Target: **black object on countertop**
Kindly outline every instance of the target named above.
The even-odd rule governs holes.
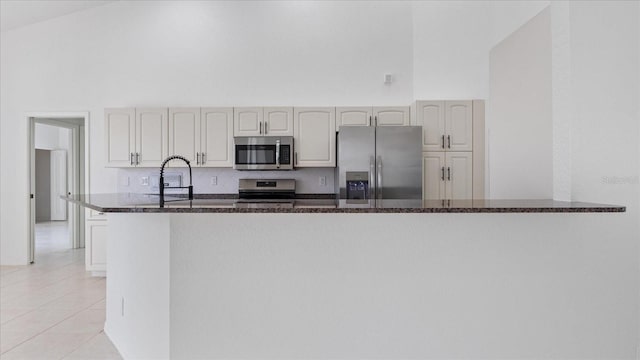
[[[192,170],[190,165],[190,161],[184,157],[179,155],[173,155],[166,158],[161,165],[159,183],[159,207],[164,208],[165,201],[164,196],[164,192],[166,188],[184,188],[188,189],[188,199],[193,200]],[[164,168],[168,162],[175,159],[183,160],[187,165],[189,169],[189,173],[190,179],[189,186],[185,186],[173,187],[165,186],[164,179]]]

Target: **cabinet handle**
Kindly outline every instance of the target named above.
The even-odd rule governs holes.
[[[374,116],[374,120],[376,128],[378,125],[378,123],[377,116]]]
[[[369,126],[372,126],[372,116],[369,116]]]
[[[133,167],[134,163],[134,153],[132,153],[134,152],[130,153],[130,165],[132,165]]]
[[[444,181],[445,179],[445,169],[444,165],[441,169],[441,180]]]
[[[196,155],[196,161],[197,165],[200,165],[201,164],[200,159],[200,155],[199,151]]]
[[[294,161],[295,165],[298,165],[298,157],[297,152],[294,152]]]
[[[451,169],[449,166],[447,169],[447,178],[450,182],[451,180]]]
[[[264,134],[266,135],[268,132],[268,122],[265,121],[264,124]]]
[[[445,146],[445,135],[442,135],[442,147],[444,150]]]
[[[139,165],[140,163],[140,154],[136,152],[136,165]]]
[[[447,136],[448,140],[448,147],[450,150],[451,146],[451,136],[449,135]]]
[[[203,151],[201,154],[201,165],[204,165],[205,163],[205,154]]]
[[[262,134],[262,130],[263,126],[262,122],[259,122],[259,134]]]

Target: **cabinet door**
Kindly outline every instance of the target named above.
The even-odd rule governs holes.
[[[473,135],[472,120],[472,101],[446,101],[446,128],[445,132],[447,136],[447,151],[472,151],[473,149],[472,139]]]
[[[446,198],[452,200],[468,200],[473,198],[472,193],[473,184],[472,167],[472,152],[446,152]]]
[[[201,148],[200,146],[202,166],[211,167],[233,167],[233,131],[234,125],[233,116],[233,108],[203,108],[201,111],[201,124],[200,128]]]
[[[416,125],[422,126],[423,136],[423,151],[444,151],[445,147],[445,143],[443,137],[445,134],[445,109],[443,101],[418,101],[416,105]]]
[[[234,136],[260,136],[263,132],[263,108],[234,108]]]
[[[297,167],[335,167],[336,157],[336,153],[335,108],[294,108],[294,165]]]
[[[373,107],[373,113],[375,126],[406,126],[410,125],[410,107]]]
[[[130,108],[124,109],[105,109],[104,123],[106,164],[107,167],[131,167],[135,166],[134,162],[135,144],[135,133],[136,129],[135,124],[135,109]]]
[[[339,131],[340,126],[372,126],[372,108],[368,107],[340,107],[336,109],[336,131]]]
[[[197,154],[200,150],[200,108],[170,108],[168,124],[169,147],[168,151],[170,155],[181,155],[188,159],[192,164],[192,166],[197,166]],[[186,167],[185,163],[181,161],[172,161],[169,165],[173,167]]]
[[[423,155],[422,182],[423,180],[423,200],[442,200],[446,198],[445,189],[445,152],[425,152]]]
[[[264,125],[263,134],[267,136],[293,136],[293,108],[287,107],[268,107],[263,109],[264,119]]]
[[[86,221],[85,242],[85,263],[87,271],[106,271],[107,249],[107,221]]]
[[[147,108],[145,109],[136,109],[136,151],[138,155],[137,160],[137,165],[145,167],[157,167],[161,166],[162,162],[168,155],[168,110],[165,108]]]

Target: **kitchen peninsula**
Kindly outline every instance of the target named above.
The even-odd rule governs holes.
[[[461,341],[497,339],[508,342],[514,332],[524,331],[521,324],[533,312],[563,331],[572,328],[563,303],[580,303],[580,299],[545,300],[539,297],[562,285],[585,286],[584,273],[589,274],[589,263],[577,268],[565,259],[581,246],[574,239],[598,237],[606,238],[601,229],[615,229],[625,208],[618,206],[538,200],[520,201],[418,202],[396,201],[374,204],[350,204],[330,199],[297,199],[291,208],[238,208],[236,200],[217,196],[170,202],[162,209],[153,195],[101,194],[66,198],[71,201],[108,214],[109,222],[106,333],[125,358],[225,359],[229,358],[419,358],[438,349],[451,349],[452,339]],[[500,261],[487,261],[501,250],[506,254]]]

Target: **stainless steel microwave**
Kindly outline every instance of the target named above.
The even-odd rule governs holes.
[[[234,137],[234,154],[235,156],[234,169],[241,170],[293,170],[293,137],[289,136],[262,136],[260,137]]]

